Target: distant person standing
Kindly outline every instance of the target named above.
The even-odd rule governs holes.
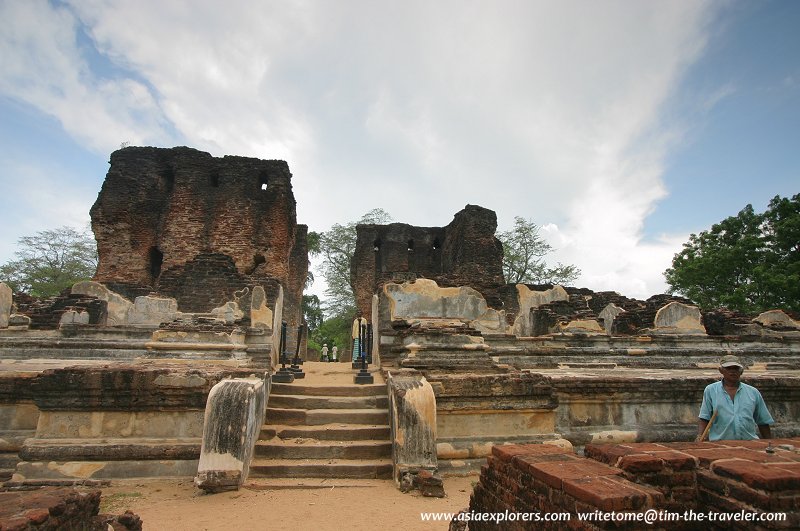
[[[720,381],[710,384],[705,388],[699,416],[697,440],[703,440],[707,433],[709,441],[724,440],[736,440],[771,439],[770,425],[774,423],[761,394],[756,388],[740,381],[745,367],[736,356],[729,355],[720,358],[719,371],[723,377]]]
[[[321,353],[320,361],[323,362],[327,362],[329,361],[328,352],[328,348],[327,344],[324,344],[322,348]]]
[[[353,363],[357,362],[359,360],[362,347],[360,341],[361,327],[367,323],[367,320],[359,314],[353,322],[351,334],[352,338],[353,349],[351,358]]]

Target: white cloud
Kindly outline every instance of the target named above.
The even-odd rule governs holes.
[[[145,85],[133,79],[111,80],[94,77],[77,43],[78,22],[69,10],[62,7],[54,7],[44,0],[33,0],[26,2],[5,2],[0,5],[0,20],[4,21],[0,39],[0,57],[4,70],[0,78],[0,93],[25,102],[58,119],[67,132],[96,152],[105,153],[117,148],[123,140],[138,143],[162,142],[167,139],[164,123],[154,97]]]
[[[497,210],[501,226],[510,226],[516,214],[549,226],[560,260],[577,263],[588,286],[644,296],[664,288],[660,275],[676,248],[674,237],[643,243],[643,221],[667,192],[661,180],[665,160],[684,125],[664,119],[665,104],[705,45],[707,25],[714,10],[705,2],[464,2],[269,2],[193,0],[149,1],[81,0],[56,9],[43,1],[3,4],[3,20],[14,20],[13,32],[2,37],[3,61],[9,61],[0,90],[58,117],[73,136],[102,152],[116,148],[122,140],[163,145],[178,139],[216,155],[231,154],[287,159],[292,169],[300,220],[316,230],[354,219],[375,206],[388,210],[396,220],[419,225],[444,225],[468,202]],[[75,33],[81,23],[103,57],[129,76],[101,77],[75,42]]]

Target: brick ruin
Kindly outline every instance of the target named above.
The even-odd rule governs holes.
[[[452,222],[445,227],[417,227],[400,223],[385,225],[357,225],[357,242],[351,266],[351,283],[354,287],[358,311],[365,316],[371,315],[372,297],[384,283],[396,281],[400,282],[423,278],[435,280],[440,286],[472,286],[483,294],[488,300],[497,301],[498,287],[504,285],[502,269],[502,245],[495,235],[497,224],[496,214],[492,211],[476,205],[468,205],[456,214]]]
[[[308,268],[305,225],[298,225],[288,166],[283,162],[211,155],[184,148],[125,148],[112,154],[109,173],[91,213],[101,261],[94,281],[45,303],[18,295],[13,302],[19,312],[0,325],[0,357],[31,368],[0,376],[0,437],[10,442],[0,449],[0,478],[14,474],[18,483],[72,481],[77,462],[92,463],[96,478],[192,476],[197,470],[207,400],[215,383],[229,378],[262,380],[268,401],[270,372],[275,370],[280,318],[294,325],[300,322],[302,291]],[[799,316],[775,311],[755,316],[720,310],[701,312],[684,298],[660,294],[641,302],[616,293],[550,285],[505,284],[502,272],[502,246],[495,236],[497,216],[488,209],[468,204],[446,227],[417,227],[401,223],[359,226],[351,274],[359,311],[374,323],[373,360],[399,390],[391,402],[404,414],[391,419],[393,433],[405,433],[412,418],[418,434],[402,448],[413,472],[418,455],[426,457],[424,472],[473,473],[501,448],[520,443],[579,451],[601,442],[617,443],[690,441],[696,433],[696,414],[703,388],[717,378],[716,361],[721,354],[738,354],[747,365],[746,381],[760,388],[776,420],[775,437],[800,436]],[[633,478],[622,463],[606,463],[626,471],[610,475],[645,484],[651,477]],[[703,461],[698,456],[695,483],[664,486],[700,489]],[[571,504],[568,494],[551,489],[550,499]],[[655,500],[687,489],[663,493],[646,492]],[[516,503],[510,494],[497,490],[507,503]],[[525,470],[514,470],[511,479],[518,481]],[[229,308],[235,300],[244,314]],[[636,455],[631,464],[650,459]],[[252,326],[255,314],[264,326]],[[524,503],[545,503],[529,497]]]
[[[288,165],[283,161],[230,156],[220,158],[186,147],[171,148],[129,147],[111,153],[110,168],[98,197],[90,212],[98,247],[99,263],[94,279],[130,299],[153,292],[177,300],[180,312],[206,312],[234,299],[234,292],[261,284],[269,294],[278,282],[284,288],[284,315],[293,326],[300,324],[302,292],[308,269],[306,236],[307,227],[296,222],[296,206]]]
[[[742,441],[669,443],[665,444],[639,443],[586,446],[586,457],[577,456],[569,450],[550,445],[511,445],[495,447],[482,468],[479,482],[472,493],[469,509],[464,513],[497,513],[519,518],[499,524],[501,528],[525,530],[554,529],[570,529],[592,531],[602,529],[646,529],[650,530],[697,529],[798,529],[800,521],[800,438],[772,441]],[[498,529],[498,523],[476,520],[469,522],[469,530]],[[553,521],[522,521],[520,513],[533,513],[562,519]],[[586,516],[614,516],[628,518],[625,522],[599,518],[589,521]],[[731,515],[748,515],[750,519],[737,521],[725,517]],[[643,518],[649,510],[650,521]],[[718,517],[711,521],[709,515]]]

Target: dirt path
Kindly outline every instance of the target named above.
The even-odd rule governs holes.
[[[298,531],[402,529],[407,530],[446,530],[449,522],[422,522],[420,512],[456,512],[468,506],[470,493],[477,477],[445,478],[446,498],[426,498],[415,492],[402,494],[391,481],[373,480],[287,480],[283,482],[270,481],[271,490],[262,490],[267,483],[250,483],[240,491],[208,495],[195,488],[189,480],[158,481],[118,483],[103,489],[101,512],[119,514],[128,508],[141,517],[146,530],[245,530]],[[299,483],[311,488],[288,488]]]

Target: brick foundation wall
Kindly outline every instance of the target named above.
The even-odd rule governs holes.
[[[586,458],[556,446],[539,444],[494,446],[470,500],[470,512],[569,513],[572,517],[569,522],[503,522],[502,529],[618,529],[621,524],[614,522],[581,522],[576,514],[598,512],[642,512],[651,509],[683,513],[689,510],[706,513],[786,513],[785,521],[759,522],[754,521],[703,523],[700,529],[800,529],[800,438],[774,440],[664,443],[592,444],[585,447]],[[682,521],[650,524],[627,522],[624,529],[698,529],[698,522]],[[498,529],[498,523],[470,521],[469,529]]]
[[[613,528],[577,520],[577,513],[590,513],[598,510],[635,512],[662,508],[665,504],[664,495],[655,488],[636,484],[624,478],[622,470],[593,460],[574,455],[571,451],[556,446],[540,444],[536,445],[513,445],[495,446],[481,471],[480,482],[475,488],[470,500],[470,511],[498,513],[507,511],[515,513],[570,513],[569,522],[503,522],[501,526],[493,522],[469,522],[469,530],[524,529],[556,530],[561,529],[589,530]],[[647,529],[660,529],[649,525]]]
[[[741,511],[757,513],[786,512],[786,522],[762,523],[742,522],[739,528],[729,522],[719,529],[796,529],[800,527],[800,438],[746,441],[684,442],[657,444],[651,443],[600,445],[587,445],[585,449],[586,456],[617,467],[624,471],[624,476],[634,482],[654,486],[664,494],[669,508],[734,513]]]

